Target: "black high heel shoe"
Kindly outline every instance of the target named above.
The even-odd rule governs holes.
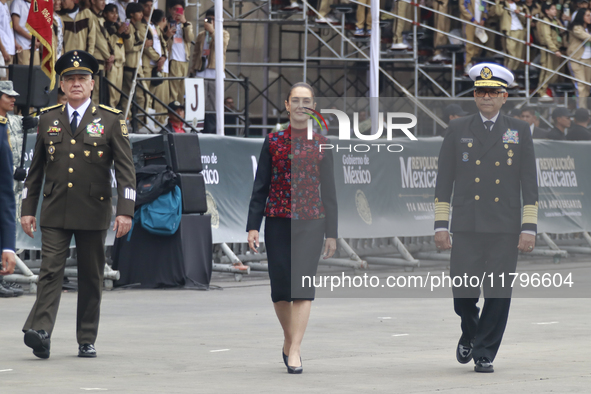
[[[297,367],[295,367],[287,365],[287,372],[290,374],[302,374],[303,372],[303,365],[300,357],[300,363],[301,365]]]
[[[288,366],[288,356],[284,353],[284,349],[282,347],[282,354],[284,363],[287,368]]]

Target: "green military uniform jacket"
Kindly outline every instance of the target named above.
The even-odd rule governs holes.
[[[450,201],[453,207],[451,226],[451,232],[506,233],[518,233],[525,230],[537,232],[538,193],[536,165],[533,141],[528,123],[500,114],[490,132],[485,129],[480,113],[476,114],[452,120],[440,151],[435,196],[435,228],[449,228]],[[523,200],[523,215],[520,214]]]
[[[136,192],[135,172],[126,123],[120,111],[106,106],[91,103],[74,131],[70,129],[69,115],[66,105],[58,105],[41,111],[34,154],[27,178],[24,184],[21,216],[29,215],[35,216],[44,176],[43,197],[40,221],[40,226],[76,230],[105,230],[109,227],[112,213],[111,192],[111,169],[114,163],[118,197],[116,216],[125,215],[133,217]]]

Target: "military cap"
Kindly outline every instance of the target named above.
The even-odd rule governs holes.
[[[184,104],[183,104],[178,101],[174,101],[168,104],[169,109],[170,108],[174,111],[175,111],[180,108],[184,109],[185,108]]]
[[[19,93],[14,90],[12,81],[0,81],[0,93],[5,94],[12,97],[17,96],[19,96]]]
[[[474,82],[474,87],[479,88],[479,87],[486,88],[484,87],[493,88],[505,88],[513,83],[514,79],[514,76],[512,72],[504,67],[493,63],[479,63],[472,67],[469,72],[469,76]]]
[[[568,109],[563,107],[557,107],[552,113],[552,119],[556,119],[559,117],[570,117],[571,115]]]
[[[90,54],[81,50],[74,50],[66,53],[59,58],[55,65],[56,73],[61,76],[70,75],[92,75],[97,73],[99,68],[98,61]]]

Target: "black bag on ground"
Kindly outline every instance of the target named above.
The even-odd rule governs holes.
[[[136,170],[136,176],[137,192],[135,205],[136,209],[142,205],[154,201],[161,195],[172,191],[178,183],[177,176],[168,165],[149,165],[148,166],[142,167]]]

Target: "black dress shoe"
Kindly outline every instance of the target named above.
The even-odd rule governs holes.
[[[15,298],[24,294],[24,291],[21,286],[15,283],[9,283],[3,282],[4,287],[9,289],[13,291],[14,295]]]
[[[459,340],[456,351],[456,356],[459,363],[465,364],[472,360],[472,353],[473,343],[471,340],[467,339],[463,335]]]
[[[287,365],[287,372],[290,374],[302,374],[303,372],[303,365],[300,357],[300,363],[301,365],[297,367],[295,367]]]
[[[50,339],[49,335],[43,330],[35,331],[37,330],[28,330],[24,336],[24,341],[25,345],[33,349],[33,354],[37,357],[44,359],[50,358]]]
[[[287,368],[288,365],[288,356],[284,353],[284,349],[282,347],[282,355],[284,363]]]
[[[83,345],[79,345],[79,350],[78,357],[93,358],[97,357],[97,353],[95,348],[93,344],[81,344]]]
[[[4,282],[1,282],[0,285],[0,298],[10,298],[15,296],[15,294],[13,290],[6,286],[4,286]]]
[[[495,371],[494,370],[492,362],[486,357],[480,357],[475,362],[474,371],[477,372],[491,373]]]

